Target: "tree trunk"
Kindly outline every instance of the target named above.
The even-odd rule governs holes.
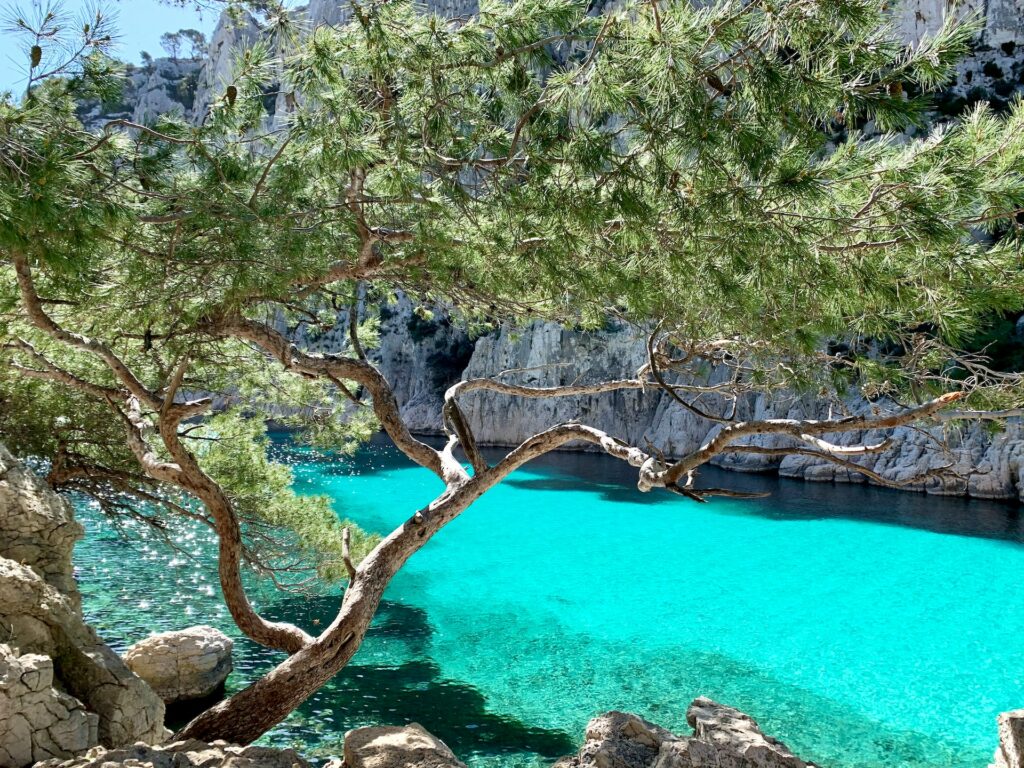
[[[424,510],[420,511],[381,542],[361,564],[345,595],[338,617],[318,638],[283,662],[253,684],[201,714],[174,735],[176,740],[192,738],[208,741],[220,739],[239,744],[249,744],[284,719],[337,673],[346,666],[360,646],[389,583],[409,558],[448,522],[457,516],[500,479],[501,473],[492,471],[476,476],[456,490],[450,490]]]

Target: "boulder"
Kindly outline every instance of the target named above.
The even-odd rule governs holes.
[[[654,762],[664,744],[678,740],[674,734],[633,714],[613,711],[592,719],[587,726],[584,745],[576,755],[563,758],[556,763],[555,768],[646,768]]]
[[[221,631],[209,626],[196,626],[182,630],[154,634],[130,647],[123,657],[127,666],[150,686],[165,703],[206,698],[219,690],[232,669],[232,657],[233,641]]]
[[[254,746],[245,747],[230,745],[222,741],[207,743],[195,740],[189,740],[158,746],[139,744],[112,750],[97,746],[78,758],[64,761],[49,760],[37,764],[37,768],[309,768],[309,764],[291,749],[277,749]]]
[[[993,764],[990,768],[1024,768],[1024,708],[1000,714],[997,719],[999,736],[999,746],[996,751]]]
[[[448,746],[416,722],[403,727],[394,726],[357,728],[346,733],[344,738],[343,767],[348,768],[465,768],[465,764],[458,760]]]
[[[28,566],[48,584],[60,591],[77,605],[78,595],[71,562],[74,545],[84,534],[83,528],[74,519],[71,506],[0,444],[0,556]]]
[[[163,725],[164,704],[83,621],[80,596],[73,575],[71,556],[74,543],[84,532],[74,519],[71,506],[0,445],[0,625],[6,645],[0,659],[0,766],[17,768],[48,757],[66,758],[96,744],[119,746],[139,741],[158,742],[170,735]]]

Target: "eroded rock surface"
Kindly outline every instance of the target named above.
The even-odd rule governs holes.
[[[687,720],[694,729],[694,737],[688,740],[689,748],[689,762],[675,762],[659,759],[656,768],[754,768],[806,768],[809,764],[797,757],[781,742],[763,733],[754,720],[736,709],[719,704],[702,696],[693,702],[687,712]]]
[[[1000,744],[995,754],[993,764],[989,768],[1024,768],[1024,708],[1000,714],[997,719]]]
[[[68,761],[50,760],[37,764],[36,768],[140,768],[309,768],[309,764],[293,750],[251,746],[243,747],[231,745],[221,741],[207,743],[195,740],[189,740],[158,746],[139,744],[113,750],[100,747],[93,748],[80,757]]]
[[[443,742],[416,722],[404,727],[392,726],[357,728],[346,733],[344,743],[344,756],[342,765],[346,768],[466,768]]]
[[[17,768],[46,757],[68,757],[98,742],[114,747],[139,741],[160,742],[169,734],[163,726],[164,704],[84,622],[71,564],[73,544],[82,534],[69,505],[0,445],[0,631],[7,645],[0,657],[4,682],[0,687],[0,766]],[[26,732],[31,746],[26,753]]]
[[[611,712],[595,718],[588,724],[585,743],[578,753],[558,761],[555,768],[813,768],[813,764],[805,762],[791,753],[782,743],[764,734],[753,719],[733,708],[719,704],[706,698],[697,698],[688,709],[686,718],[695,731],[692,737],[678,736],[635,715],[619,712]]]
[[[232,669],[232,657],[233,641],[221,631],[209,626],[196,626],[182,630],[154,634],[129,648],[123,658],[128,667],[149,685],[165,703],[205,698],[215,693],[223,684]]]
[[[24,766],[36,761],[82,752],[97,743],[99,716],[85,709],[81,702],[53,687],[54,678],[53,659],[39,654],[21,654],[9,646],[0,644],[0,766]]]
[[[587,726],[584,745],[577,754],[563,758],[555,764],[555,768],[646,768],[655,761],[663,744],[678,740],[674,734],[633,714],[613,711],[592,719]]]

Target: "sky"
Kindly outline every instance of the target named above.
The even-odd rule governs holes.
[[[217,22],[217,15],[209,11],[200,13],[192,8],[174,8],[154,0],[105,0],[100,6],[110,10],[116,18],[115,25],[119,38],[117,47],[112,52],[117,58],[139,64],[141,51],[146,51],[155,57],[166,56],[158,41],[162,33],[187,28],[198,29],[209,37]],[[8,90],[18,94],[24,88],[28,67],[27,53],[24,48],[24,36],[9,32],[7,20],[18,11],[34,18],[38,5],[46,5],[46,0],[0,0],[0,18],[4,19],[0,33],[0,92]],[[96,0],[65,0],[61,4],[76,17],[96,6]]]

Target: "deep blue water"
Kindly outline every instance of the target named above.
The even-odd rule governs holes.
[[[338,754],[343,731],[361,724],[421,722],[474,766],[544,764],[576,748],[590,716],[614,708],[630,710],[683,733],[688,702],[702,694],[741,708],[804,757],[828,766],[986,766],[996,743],[995,714],[1024,705],[1024,607],[1017,588],[1024,565],[1024,523],[1018,505],[946,499],[853,486],[820,485],[708,471],[707,483],[772,490],[768,500],[716,500],[706,506],[666,494],[641,494],[635,490],[635,471],[601,455],[558,454],[520,471],[438,534],[395,579],[371,634],[351,666],[264,740],[319,756]],[[171,556],[157,543],[127,544],[85,509],[88,536],[77,552],[87,615],[117,648],[132,643],[152,631],[209,622],[231,633],[233,628],[220,602],[206,533],[182,533],[178,544],[197,557]],[[317,457],[278,445],[294,464],[300,492],[331,494],[339,513],[374,531],[387,532],[439,492],[438,480],[376,443],[349,460]],[[332,619],[338,597],[283,596],[264,590],[259,601],[268,614],[292,618],[312,630]],[[280,657],[240,640],[229,690],[239,688]]]

